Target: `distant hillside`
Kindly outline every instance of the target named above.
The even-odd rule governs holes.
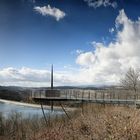
[[[30,93],[28,89],[20,87],[8,86],[9,87],[4,86],[0,86],[0,98],[3,99],[10,100],[19,101],[23,101],[27,99],[25,98],[28,98]]]
[[[29,98],[31,91],[32,90],[38,90],[36,89],[45,90],[50,89],[50,87],[41,87],[37,88],[33,87],[28,88],[24,87],[8,86],[0,86],[0,98],[3,99],[11,100],[20,101],[27,101],[28,97]],[[54,89],[76,89],[91,90],[102,90],[115,87],[117,86],[96,86],[98,87],[94,86],[56,86],[58,87],[54,87]]]
[[[58,86],[53,88],[60,89],[78,89],[91,90],[102,90],[111,88],[115,88],[118,86],[111,86],[113,85],[107,86],[105,85],[101,86],[97,86],[88,85],[84,86]]]

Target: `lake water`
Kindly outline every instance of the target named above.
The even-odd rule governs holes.
[[[21,115],[26,118],[27,117],[31,117],[37,115],[40,117],[44,117],[43,116],[41,108],[29,107],[25,106],[17,105],[10,103],[6,103],[0,102],[0,113],[1,111],[4,117],[5,115],[6,119],[10,114],[15,112],[23,114]],[[47,115],[51,115],[53,116],[58,115],[62,115],[63,113],[62,111],[58,110],[54,110],[53,112],[49,109],[45,109],[45,114]]]

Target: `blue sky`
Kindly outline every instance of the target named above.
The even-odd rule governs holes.
[[[0,67],[1,71],[10,68],[18,71],[25,67],[34,70],[49,70],[50,64],[54,64],[55,70],[62,74],[65,70],[66,73],[72,69],[76,69],[77,72],[87,69],[91,71],[91,67],[95,64],[89,65],[80,63],[85,61],[85,56],[89,53],[97,51],[96,46],[97,48],[97,42],[103,43],[104,47],[110,48],[109,44],[116,41],[119,31],[123,32],[123,29],[119,28],[115,29],[116,23],[116,19],[122,9],[123,10],[127,18],[133,21],[137,21],[140,14],[140,0],[91,0],[28,0],[1,0],[0,3]],[[82,79],[80,84],[91,84],[94,83],[96,78],[95,77],[88,83]],[[47,13],[49,6],[52,11],[55,8],[57,12],[56,13]],[[65,76],[67,77],[71,74],[76,72],[74,70]],[[64,78],[68,81],[65,83],[69,84],[70,79]],[[16,81],[26,86],[26,85],[19,80]],[[82,55],[84,60],[79,60]],[[57,14],[57,13],[60,12],[59,18]],[[40,12],[46,12],[44,15]],[[10,83],[16,85],[19,83]],[[112,29],[112,33],[108,31]],[[26,80],[23,82],[30,82]],[[9,83],[2,83],[8,85]],[[88,59],[94,59],[89,57]],[[72,83],[75,84],[74,80]],[[99,6],[99,2],[101,3]],[[94,67],[92,70],[94,71]]]

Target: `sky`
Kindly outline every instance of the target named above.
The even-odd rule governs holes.
[[[11,0],[0,0],[0,85],[9,86],[32,86],[37,87],[46,86],[50,86],[50,72],[51,64],[54,64],[54,86],[63,86],[70,85],[68,86],[91,85],[111,85],[118,84],[121,77],[130,67],[137,69],[140,65],[140,1],[138,0]]]

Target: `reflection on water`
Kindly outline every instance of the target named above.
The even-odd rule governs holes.
[[[0,102],[0,112],[2,112],[2,114],[6,117],[7,117],[13,112],[21,113],[23,117],[31,117],[37,115],[41,117],[43,116],[42,114],[42,110],[39,108],[30,107],[17,105],[9,103],[4,103]],[[48,115],[53,115],[51,116],[59,115],[63,114],[63,112],[59,110],[56,110],[52,112],[51,111],[50,109],[45,109],[45,114]]]

